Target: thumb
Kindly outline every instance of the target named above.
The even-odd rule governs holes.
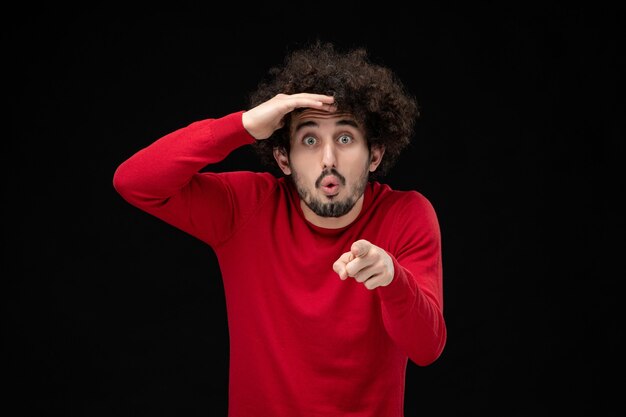
[[[362,257],[366,255],[369,251],[372,245],[371,243],[366,240],[362,239],[353,243],[351,247],[351,252],[355,258],[358,257]]]

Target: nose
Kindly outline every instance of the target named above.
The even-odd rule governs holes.
[[[322,153],[323,151],[322,158],[322,169],[332,168],[336,168],[336,161],[337,163],[335,151],[336,151],[333,141],[327,141],[323,148]]]

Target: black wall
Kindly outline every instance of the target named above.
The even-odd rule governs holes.
[[[622,390],[624,331],[621,285],[624,275],[623,161],[624,149],[623,96],[618,91],[624,50],[618,39],[625,22],[621,10],[599,6],[516,6],[484,3],[452,8],[414,4],[415,11],[383,5],[342,10],[328,3],[250,12],[243,4],[229,10],[148,11],[35,9],[4,15],[2,33],[6,112],[9,118],[3,141],[3,265],[2,282],[4,378],[9,384],[7,399],[18,408],[10,416],[226,416],[229,337],[217,259],[206,245],[126,204],[112,189],[113,172],[124,159],[161,136],[201,118],[219,116],[245,108],[246,95],[289,48],[317,37],[342,46],[366,46],[373,59],[394,69],[423,108],[414,142],[385,181],[397,189],[417,189],[430,199],[438,213],[443,236],[445,309],[450,339],[439,361],[425,369],[409,364],[406,393],[406,416],[536,416],[543,412],[574,416],[613,416],[623,412]],[[214,169],[264,169],[249,149],[241,148]]]

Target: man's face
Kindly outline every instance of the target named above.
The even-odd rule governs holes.
[[[361,201],[368,179],[368,173],[375,170],[383,153],[375,148],[370,152],[363,130],[351,114],[330,112],[306,108],[303,112],[292,115],[290,134],[290,151],[288,159],[283,157],[284,164],[278,161],[285,174],[291,175],[300,197],[308,209],[320,217],[341,217],[351,212],[357,203]]]

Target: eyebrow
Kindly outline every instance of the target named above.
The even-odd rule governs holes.
[[[311,120],[309,121],[305,121],[297,124],[295,128],[294,133],[296,133],[303,128],[308,127],[319,127],[319,124],[316,122]],[[351,119],[340,119],[334,124],[337,126],[351,126],[355,128],[359,128],[357,122]]]

